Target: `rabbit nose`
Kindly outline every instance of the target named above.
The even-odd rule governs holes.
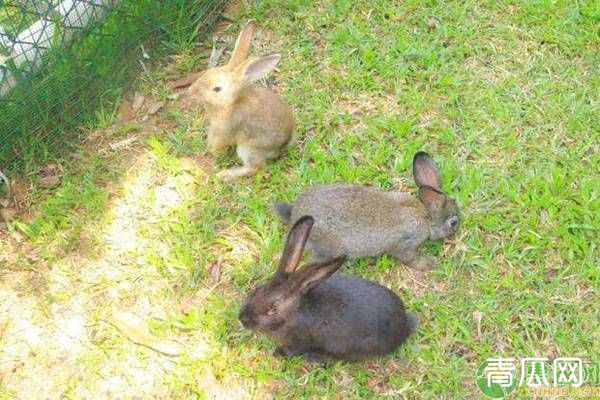
[[[251,323],[252,320],[248,307],[243,307],[240,311],[238,318],[244,327],[248,327]]]
[[[459,223],[459,219],[458,216],[454,215],[447,220],[450,227],[453,230],[457,228]]]
[[[247,315],[241,315],[240,314],[239,319],[244,328],[250,328],[255,325],[253,320],[251,316]]]

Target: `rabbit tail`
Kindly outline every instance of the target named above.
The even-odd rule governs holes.
[[[292,209],[292,205],[288,203],[282,202],[276,202],[275,205],[275,211],[278,216],[287,224],[289,224],[291,220]]]
[[[419,325],[419,320],[415,313],[407,313],[406,316],[406,320],[407,336],[412,335],[418,328],[420,324]]]

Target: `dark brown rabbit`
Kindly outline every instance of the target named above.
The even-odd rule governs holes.
[[[314,221],[311,216],[303,216],[298,220],[289,233],[284,251],[278,268],[271,280],[254,290],[241,308],[239,319],[246,328],[259,331],[272,337],[280,343],[274,354],[285,356],[303,355],[309,361],[343,360],[355,361],[370,357],[384,355],[394,351],[419,326],[415,314],[406,313],[402,302],[394,292],[371,281],[335,273],[342,265],[344,257],[309,264],[298,269],[304,248]]]

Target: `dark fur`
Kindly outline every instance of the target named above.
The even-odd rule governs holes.
[[[276,202],[275,205],[275,211],[278,216],[287,224],[289,224],[291,219],[292,211],[292,207],[289,203],[281,202]]]
[[[250,294],[240,313],[240,319],[244,326],[268,334],[281,344],[275,354],[287,356],[303,355],[310,361],[322,361],[333,359],[356,361],[369,357],[384,355],[394,351],[418,326],[416,315],[406,313],[402,302],[395,293],[384,287],[366,280],[335,273],[342,265],[343,257],[323,262],[310,264],[299,270],[288,264],[281,264],[273,278]],[[288,240],[282,260],[295,259],[288,255],[298,251],[298,245],[303,247],[301,234],[292,235],[304,225],[304,234],[309,235],[312,218],[303,216],[291,231],[292,241]]]

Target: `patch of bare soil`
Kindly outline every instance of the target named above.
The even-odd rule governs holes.
[[[213,159],[207,156],[181,157],[182,169],[171,177],[156,166],[157,160],[144,144],[150,136],[169,131],[179,124],[163,110],[185,108],[187,99],[184,90],[175,92],[165,102],[150,94],[130,93],[119,107],[117,120],[113,126],[89,133],[76,159],[83,164],[91,154],[100,154],[111,167],[122,171],[120,182],[106,182],[106,189],[112,195],[104,216],[84,229],[82,236],[90,238],[65,255],[45,249],[51,256],[39,256],[40,251],[14,230],[0,229],[0,398],[5,393],[17,399],[56,399],[65,397],[97,399],[112,398],[173,398],[172,389],[182,357],[175,355],[174,349],[185,349],[185,362],[205,357],[211,341],[198,332],[153,335],[145,325],[151,321],[162,321],[185,312],[202,300],[200,295],[179,301],[173,293],[172,282],[167,281],[147,257],[148,250],[167,255],[168,245],[148,238],[161,235],[160,221],[172,212],[189,204],[198,188],[213,170]],[[197,379],[196,386],[211,398],[250,398],[248,387],[255,383],[229,377],[217,377],[207,368]],[[31,189],[25,180],[15,180],[10,197],[2,208],[13,207],[16,211],[15,218],[36,213],[36,206],[31,204]],[[40,185],[50,190],[61,183],[64,168],[56,163],[43,167],[39,172]],[[223,262],[222,258],[209,265],[211,290],[220,282]],[[240,250],[252,244],[240,243]],[[137,127],[130,132],[126,128],[133,125]]]

